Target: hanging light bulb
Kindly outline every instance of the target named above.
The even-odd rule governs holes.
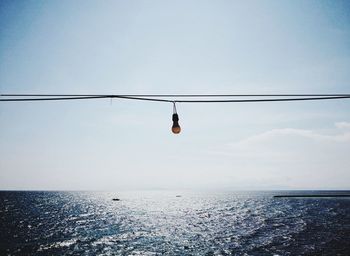
[[[181,132],[181,128],[178,122],[179,120],[179,119],[176,108],[175,102],[173,102],[173,112],[172,119],[173,123],[172,128],[172,132],[175,134],[179,134]]]
[[[173,120],[172,131],[175,134],[179,134],[181,132],[181,128],[178,122],[179,119],[178,114],[173,114],[172,119]]]

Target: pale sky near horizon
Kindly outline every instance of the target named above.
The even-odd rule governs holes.
[[[350,93],[350,1],[109,1],[0,1],[0,93],[67,93],[156,94],[293,93]],[[91,100],[93,101],[0,103],[0,189],[77,190],[164,189],[350,189],[350,100],[307,102],[216,104],[177,104],[182,132],[179,136],[170,133],[172,104],[118,100]]]

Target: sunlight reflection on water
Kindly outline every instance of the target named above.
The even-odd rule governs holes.
[[[350,200],[312,200],[308,199],[294,200],[274,200],[269,193],[227,192],[206,193],[178,191],[136,191],[128,192],[1,192],[1,230],[6,231],[1,234],[1,252],[9,252],[13,255],[45,255],[49,254],[70,255],[74,254],[87,255],[242,255],[246,253],[256,255],[272,254],[285,255],[296,251],[300,254],[316,251],[315,245],[322,243],[326,246],[332,238],[327,235],[326,229],[318,230],[320,238],[307,239],[309,229],[316,231],[311,224],[316,221],[320,224],[339,229],[343,226],[343,233],[349,233]],[[112,201],[117,196],[121,201]],[[337,219],[344,214],[347,218]]]

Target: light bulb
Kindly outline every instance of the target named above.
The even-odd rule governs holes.
[[[175,134],[179,134],[181,132],[181,128],[178,122],[179,120],[178,114],[174,113],[172,117],[173,124],[172,127],[172,132]]]

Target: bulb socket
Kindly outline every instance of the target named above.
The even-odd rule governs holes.
[[[178,122],[179,120],[178,113],[177,115],[176,113],[172,115],[172,121],[174,122]]]

